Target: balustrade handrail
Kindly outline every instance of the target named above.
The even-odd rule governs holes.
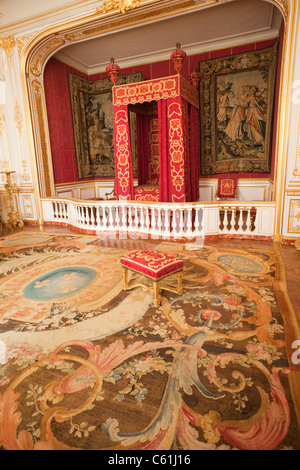
[[[273,231],[275,208],[275,203],[271,201],[219,201],[176,203],[166,202],[161,203],[144,201],[94,200],[80,200],[56,197],[42,198],[43,218],[46,223],[57,223],[66,224],[77,228],[94,232],[124,231],[159,236],[164,238],[203,237],[208,235],[257,236],[273,237]]]
[[[260,206],[266,205],[275,206],[275,201],[262,201],[258,200],[248,201],[230,200],[206,201],[184,202],[165,202],[143,201],[124,200],[108,199],[109,200],[101,199],[79,199],[67,198],[54,196],[52,197],[47,197],[41,198],[42,202],[45,201],[57,201],[66,202],[77,203],[81,205],[96,205],[94,206],[103,205],[129,205],[162,206],[180,207],[197,206],[209,206],[213,205],[218,206],[251,206],[255,205]]]

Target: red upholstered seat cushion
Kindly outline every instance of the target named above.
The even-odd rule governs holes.
[[[137,250],[121,258],[121,262],[123,266],[127,267],[153,278],[158,279],[166,275],[183,268],[183,261],[173,255],[164,252],[153,250]]]

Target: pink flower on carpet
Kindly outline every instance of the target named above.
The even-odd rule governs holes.
[[[172,340],[177,341],[181,339],[181,338],[180,334],[176,333],[175,332],[172,336]]]
[[[147,354],[141,359],[144,361],[145,361],[151,357],[149,354]]]
[[[242,286],[234,285],[233,286],[229,286],[226,288],[227,290],[228,291],[235,294],[239,295],[243,295],[247,292],[245,290]]]
[[[201,315],[203,318],[207,320],[212,316],[213,320],[217,320],[221,318],[222,316],[220,312],[216,310],[208,309],[204,309],[206,310],[202,310]]]
[[[230,298],[229,298],[225,300],[223,304],[225,309],[226,308],[232,310],[236,309],[237,307],[241,305],[241,303],[238,299]]]
[[[7,377],[3,379],[0,382],[0,388],[1,386],[5,386],[7,385],[13,380],[12,377]]]
[[[246,347],[247,351],[252,354],[256,356],[257,359],[266,360],[270,360],[271,356],[268,351],[264,350],[263,345],[259,344],[248,344]]]
[[[268,330],[271,336],[277,333],[279,334],[284,333],[284,329],[283,325],[277,324],[271,324],[273,325],[269,325]]]

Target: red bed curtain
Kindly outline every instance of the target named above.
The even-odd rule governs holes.
[[[169,172],[168,149],[168,134],[167,111],[167,104],[166,100],[159,100],[158,103],[158,109],[159,131],[159,160],[160,174],[161,176],[159,180],[159,198],[160,202],[168,202],[170,193],[169,188]]]
[[[184,143],[185,153],[185,199],[186,202],[192,202],[191,187],[192,182],[191,167],[191,159],[190,136],[190,108],[189,104],[186,100],[182,100],[183,124]]]
[[[184,137],[182,113],[182,103],[180,97],[163,99],[158,102],[159,136],[160,158],[160,202],[185,202],[185,160]]]
[[[200,153],[199,110],[187,101],[182,98],[183,119],[185,154],[185,176],[186,198],[186,202],[194,202],[199,200],[199,157]]]
[[[114,136],[115,158],[115,190],[117,199],[122,200],[134,200],[133,179],[130,135],[129,122],[129,117],[128,108],[125,104],[114,108]]]
[[[143,185],[147,183],[149,178],[150,149],[149,140],[149,115],[138,112],[136,114],[136,139],[137,153],[138,181],[138,185]]]
[[[190,154],[191,176],[191,201],[195,202],[199,200],[199,185],[200,163],[200,126],[199,109],[193,106],[190,106]]]

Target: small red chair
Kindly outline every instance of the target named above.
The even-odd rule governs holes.
[[[218,199],[236,199],[237,197],[237,178],[233,177],[221,177],[219,178],[218,179],[218,189],[216,197]]]

